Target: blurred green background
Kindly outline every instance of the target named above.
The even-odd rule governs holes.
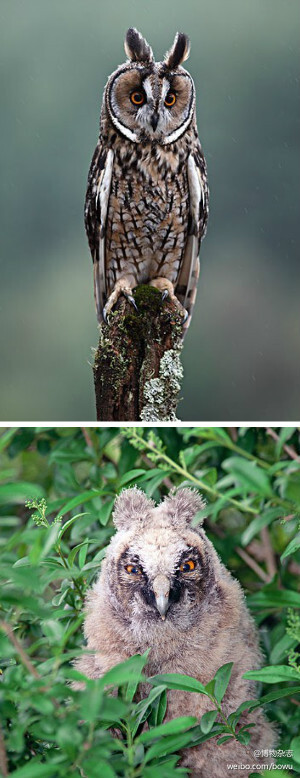
[[[97,345],[91,262],[83,226],[83,208],[87,171],[97,138],[101,95],[108,75],[124,60],[123,39],[127,26],[137,26],[149,40],[159,60],[179,29],[190,34],[192,47],[188,67],[196,82],[199,133],[207,159],[211,192],[211,214],[208,233],[201,252],[202,268],[196,308],[184,350],[185,377],[178,414],[182,420],[289,420],[299,417],[299,373],[300,369],[298,225],[299,191],[299,132],[298,89],[299,5],[297,0],[189,0],[183,3],[172,0],[116,0],[110,3],[93,0],[1,0],[0,12],[1,102],[2,106],[1,179],[1,370],[0,415],[1,420],[93,420],[95,416],[90,348]]]

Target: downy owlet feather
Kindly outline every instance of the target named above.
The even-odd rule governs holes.
[[[84,631],[90,653],[76,661],[76,668],[91,678],[96,678],[132,655],[150,650],[145,673],[150,675],[176,672],[192,676],[205,684],[214,677],[219,667],[229,662],[234,662],[231,678],[222,703],[225,715],[235,711],[240,704],[255,697],[255,685],[242,677],[245,672],[257,668],[262,661],[255,625],[246,607],[241,587],[224,566],[201,526],[192,527],[192,519],[204,505],[197,491],[182,488],[157,506],[138,488],[122,491],[115,504],[114,520],[117,530],[108,547],[100,576],[88,595]],[[182,752],[182,765],[191,769],[192,777],[207,778],[227,778],[227,764],[255,763],[253,751],[272,748],[274,741],[273,729],[260,710],[242,713],[240,724],[253,723],[251,743],[247,749],[236,740],[231,740],[218,747],[214,739]],[[201,716],[213,707],[212,702],[203,695],[174,690],[168,691],[166,720],[183,715]],[[245,778],[253,771],[235,769],[236,778]]]
[[[122,293],[135,306],[132,289],[141,284],[149,284],[160,290],[163,300],[167,297],[173,300],[183,317],[184,327],[188,326],[196,294],[196,288],[199,272],[199,257],[200,243],[205,231],[208,212],[208,191],[205,161],[198,136],[195,111],[195,88],[192,78],[182,65],[189,55],[189,40],[185,34],[177,33],[173,45],[162,62],[155,62],[150,46],[136,29],[130,28],[126,33],[125,50],[128,59],[109,78],[104,91],[100,122],[100,134],[89,172],[85,208],[85,224],[94,267],[94,290],[98,320],[106,319]]]

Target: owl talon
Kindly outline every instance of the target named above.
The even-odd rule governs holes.
[[[138,311],[138,309],[134,298],[131,294],[124,292],[123,293],[124,295],[130,304],[132,304],[136,311]]]
[[[109,320],[108,315],[106,311],[106,310],[105,306],[102,313],[103,319],[103,320],[109,327]]]

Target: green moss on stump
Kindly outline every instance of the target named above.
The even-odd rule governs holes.
[[[176,307],[169,299],[162,301],[160,291],[153,287],[143,285],[134,289],[134,296],[138,311],[122,296],[118,302],[116,308],[109,318],[109,325],[102,323],[99,328],[99,343],[94,362],[94,377],[98,420],[138,421],[175,420],[177,400],[182,375],[179,357],[182,346],[183,321]],[[171,380],[175,369],[177,380]],[[173,362],[176,367],[172,370]]]

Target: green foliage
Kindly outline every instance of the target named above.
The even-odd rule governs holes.
[[[300,466],[298,430],[255,429],[195,428],[91,428],[49,428],[8,429],[1,434],[0,511],[1,596],[0,609],[0,704],[4,747],[0,738],[0,771],[5,775],[5,757],[11,774],[18,778],[40,776],[91,778],[120,776],[152,778],[158,774],[167,778],[188,773],[178,766],[180,748],[194,746],[214,737],[217,747],[234,737],[246,746],[251,737],[251,727],[243,727],[240,718],[244,711],[263,705],[280,731],[280,749],[294,748],[293,770],[299,774],[300,679],[299,668],[300,616],[299,572],[300,552],[298,543]],[[106,547],[114,531],[111,516],[116,493],[135,483],[157,501],[174,485],[190,485],[198,488],[207,500],[206,508],[197,515],[195,523],[207,516],[205,527],[221,558],[244,587],[249,605],[260,628],[267,667],[246,673],[246,677],[260,682],[260,699],[246,700],[237,711],[227,711],[225,701],[233,663],[224,664],[205,687],[198,680],[175,673],[151,677],[148,697],[137,702],[134,696],[146,670],[147,655],[134,657],[109,671],[103,679],[88,681],[85,691],[75,691],[70,682],[83,678],[72,666],[72,660],[81,653],[84,595],[99,571]],[[190,717],[165,722],[167,690],[176,688],[207,696],[210,706],[199,722]],[[288,761],[277,756],[277,763]]]

